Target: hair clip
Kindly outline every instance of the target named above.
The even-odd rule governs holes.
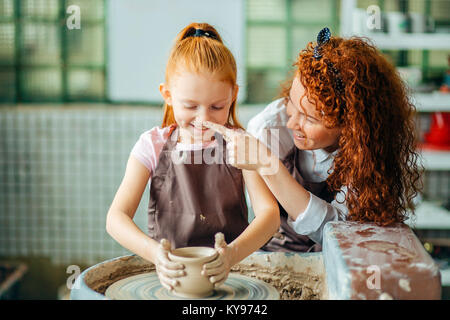
[[[328,43],[331,37],[331,33],[328,27],[324,27],[318,34],[317,39],[317,44],[314,48],[314,50],[313,57],[317,60],[321,59],[322,58],[322,54],[320,53],[320,49],[324,44]],[[334,87],[336,91],[340,94],[344,94],[344,85],[341,77],[339,72],[334,66],[331,62],[327,62],[328,69],[330,70],[333,75],[334,83]]]
[[[331,37],[331,33],[328,27],[324,27],[318,34],[317,39],[317,44],[314,48],[314,55],[313,55],[315,59],[319,60],[322,56],[319,51],[320,47],[329,41],[330,37]]]

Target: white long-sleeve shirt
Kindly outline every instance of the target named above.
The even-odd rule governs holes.
[[[268,146],[274,154],[275,154],[282,160],[294,146],[292,131],[286,127],[288,117],[286,113],[286,109],[282,99],[278,99],[269,104],[265,109],[250,120],[247,127],[247,131]],[[308,205],[304,212],[300,213],[295,221],[288,217],[288,223],[298,234],[305,235],[316,242],[322,244],[323,228],[328,221],[345,220],[348,213],[348,209],[345,203],[345,194],[348,190],[344,185],[331,204],[309,192],[310,198]],[[320,182],[326,180],[328,176],[327,172],[330,168],[332,164],[337,151],[330,153],[321,148],[314,150],[300,150],[299,155],[302,166],[298,168],[304,180],[311,182]],[[275,140],[277,145],[272,145]]]

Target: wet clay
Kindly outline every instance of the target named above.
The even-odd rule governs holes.
[[[246,265],[241,265],[237,264],[232,268],[232,272],[236,272],[248,276],[253,277],[266,282],[270,284],[279,291],[281,300],[320,300],[322,297],[324,284],[323,277],[293,271],[290,267],[269,269],[256,264]]]
[[[280,294],[280,299],[285,300],[318,300],[324,298],[325,285],[324,276],[319,276],[305,272],[294,272],[290,266],[269,268],[253,263],[250,264],[237,264],[231,270],[231,272],[249,276],[264,281],[277,289]],[[127,256],[105,264],[91,271],[86,274],[86,283],[90,288],[99,293],[104,295],[107,288],[115,282],[128,277],[138,274],[155,271],[154,265],[136,256]]]

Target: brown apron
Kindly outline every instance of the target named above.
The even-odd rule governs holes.
[[[262,250],[267,251],[300,252],[316,252],[322,250],[321,244],[316,243],[307,236],[296,233],[291,226],[287,224],[288,215],[282,206],[278,203],[280,211],[280,220],[281,218],[280,228],[277,234],[262,247]],[[304,188],[320,198],[330,203],[335,198],[335,193],[329,191],[327,186],[326,181],[318,182],[308,182],[303,179],[298,168],[300,167],[298,153],[299,155],[299,149],[294,146],[282,162],[291,174]]]
[[[148,228],[149,236],[158,242],[163,238],[169,239],[173,248],[189,246],[205,246],[214,247],[214,237],[217,232],[222,232],[228,244],[240,235],[248,225],[248,213],[244,190],[244,182],[241,170],[237,169],[226,163],[226,144],[221,135],[215,133],[216,146],[198,150],[186,151],[177,151],[175,147],[177,143],[179,132],[178,127],[173,127],[159,157],[158,165],[152,174],[148,212]],[[184,161],[180,161],[182,155],[186,157]],[[203,161],[212,158],[216,161]]]

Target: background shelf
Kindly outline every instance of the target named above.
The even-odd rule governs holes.
[[[443,207],[436,203],[428,201],[423,201],[417,205],[415,212],[416,217],[415,221],[411,221],[407,220],[406,222],[411,228],[416,229],[427,229],[442,230],[446,230],[450,229],[450,212]]]
[[[424,167],[428,170],[450,170],[450,151],[438,151],[423,150],[421,151]]]
[[[386,50],[412,50],[416,49],[421,50],[450,50],[450,34],[446,33],[405,33],[393,35],[392,34],[372,33],[367,33],[360,36],[366,36],[370,38],[379,49]]]
[[[434,93],[415,93],[413,96],[413,100],[415,103],[418,112],[435,112],[439,111],[444,112],[450,112],[450,93],[432,92]]]

